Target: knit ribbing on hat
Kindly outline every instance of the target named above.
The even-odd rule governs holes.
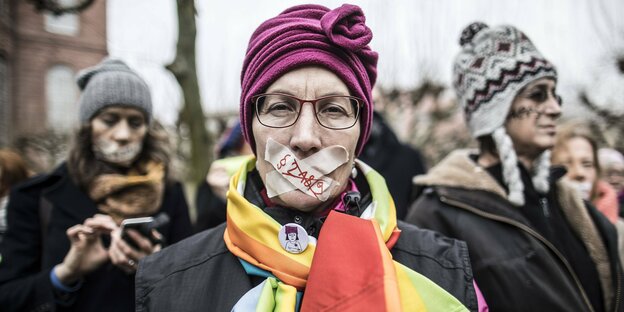
[[[82,93],[78,102],[80,110],[80,122],[87,123],[102,109],[108,106],[115,105],[136,108],[144,112],[148,123],[151,119],[152,113],[152,105],[150,91],[145,81],[141,78],[123,62],[119,60],[107,59],[96,66],[82,70],[77,76],[77,84],[81,88]]]
[[[514,149],[512,140],[508,135],[503,127],[501,127],[492,132],[492,137],[495,143],[502,165],[503,179],[509,190],[508,199],[511,203],[517,206],[523,206],[525,202],[524,193],[524,186],[521,179],[518,165],[518,161],[516,153]]]
[[[252,35],[244,61],[241,76],[240,118],[244,136],[255,153],[255,143],[251,127],[253,108],[252,97],[265,91],[271,84],[289,71],[306,66],[320,66],[333,72],[344,82],[352,95],[362,99],[365,104],[360,115],[360,134],[355,153],[360,153],[370,134],[370,126],[372,122],[372,88],[375,82],[377,73],[376,68],[378,56],[368,45],[372,38],[372,31],[366,26],[363,11],[357,6],[345,4],[334,10],[318,5],[302,5],[293,7],[262,23]]]
[[[551,152],[550,150],[546,150],[539,156],[535,162],[534,167],[534,173],[532,179],[533,184],[535,188],[538,192],[542,194],[548,194],[550,187],[549,179],[550,175],[550,166]]]
[[[556,79],[557,75],[554,66],[543,57],[524,33],[511,26],[502,26],[491,28],[482,23],[473,23],[464,29],[460,40],[463,44],[460,52],[455,60],[453,71],[453,84],[460,103],[464,111],[467,124],[471,134],[475,138],[490,134],[505,123],[506,117],[514,98],[522,88],[531,82],[541,78],[548,77]]]

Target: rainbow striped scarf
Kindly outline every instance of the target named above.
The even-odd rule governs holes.
[[[373,199],[360,218],[332,211],[324,224],[317,243],[310,242],[306,250],[299,254],[291,254],[281,247],[278,236],[281,225],[258,207],[248,202],[243,196],[248,172],[254,169],[255,159],[251,158],[232,179],[227,197],[227,227],[223,237],[228,249],[239,258],[248,273],[267,277],[264,282],[252,289],[239,300],[233,311],[443,311],[468,311],[458,300],[424,276],[393,260],[389,249],[398,238],[400,232],[397,228],[395,207],[384,180],[379,174],[360,161],[356,162],[369,184]],[[305,289],[302,301],[301,296]]]

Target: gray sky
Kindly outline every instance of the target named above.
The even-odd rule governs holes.
[[[350,2],[361,6],[374,35],[371,47],[380,54],[378,84],[387,87],[396,86],[406,88],[415,86],[426,76],[449,86],[453,59],[459,48],[458,40],[461,30],[472,21],[480,20],[490,25],[512,24],[524,31],[543,54],[557,66],[560,79],[559,88],[565,98],[575,88],[583,87],[593,89],[594,97],[600,102],[624,95],[623,82],[611,78],[615,73],[611,71],[615,48],[624,51],[624,22],[614,15],[624,13],[624,0],[510,0],[506,1],[484,0],[395,0],[391,1],[355,0]],[[197,51],[200,86],[204,111],[237,111],[240,89],[239,75],[249,36],[259,24],[290,6],[311,1],[259,0],[254,1],[232,0],[224,1],[196,0],[198,13],[197,22],[198,34]],[[177,81],[162,67],[174,59],[177,36],[177,20],[175,0],[108,0],[108,47],[111,55],[125,60],[145,77],[153,91],[156,116],[168,125],[176,120],[181,98]],[[345,1],[329,1],[314,1],[333,9]]]

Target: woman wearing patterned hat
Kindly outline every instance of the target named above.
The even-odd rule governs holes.
[[[490,308],[495,311],[613,311],[622,309],[621,269],[618,261],[615,229],[598,211],[585,205],[573,188],[560,179],[566,172],[550,169],[550,149],[555,145],[556,123],[561,113],[561,100],[556,93],[557,75],[554,67],[537,50],[525,34],[511,26],[489,27],[482,23],[473,23],[464,30],[460,39],[461,49],[454,66],[454,85],[471,133],[479,142],[479,152],[455,151],[424,176],[417,177],[415,181],[422,193],[410,210],[407,221],[467,242],[475,277]]]
[[[140,259],[159,250],[163,245],[157,241],[175,242],[192,234],[186,201],[180,184],[168,177],[167,136],[152,120],[152,106],[148,85],[123,62],[116,60],[105,60],[97,66],[83,70],[77,78],[82,92],[79,102],[81,127],[77,134],[68,159],[50,174],[35,177],[17,187],[11,192],[8,207],[8,229],[0,246],[0,311],[134,311],[134,273]],[[128,242],[121,238],[120,224],[123,219],[152,216],[166,212],[171,221],[146,238],[133,229],[127,232]]]
[[[359,7],[347,4],[333,10],[317,5],[303,5],[290,8],[260,25],[251,38],[242,70],[241,121],[243,133],[255,152],[232,179],[227,196],[227,222],[213,229],[203,232],[141,262],[137,275],[136,294],[138,311],[330,311],[450,311],[477,310],[477,302],[467,252],[463,243],[397,221],[394,204],[382,177],[365,164],[356,160],[369,135],[372,116],[371,89],[375,82],[377,54],[368,47],[372,34]]]

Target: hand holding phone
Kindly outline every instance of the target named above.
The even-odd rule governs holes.
[[[136,249],[139,248],[135,241],[128,235],[127,230],[129,229],[133,229],[140,233],[143,236],[149,239],[151,243],[155,245],[164,243],[162,238],[155,237],[151,231],[165,225],[169,222],[169,218],[167,214],[163,212],[155,217],[147,217],[126,219],[122,221],[121,228],[122,238],[131,246]]]

